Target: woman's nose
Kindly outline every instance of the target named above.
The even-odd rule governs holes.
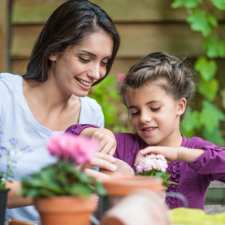
[[[101,70],[100,65],[96,64],[98,65],[92,65],[94,66],[90,69],[89,76],[95,79],[96,80],[100,79],[101,77]]]

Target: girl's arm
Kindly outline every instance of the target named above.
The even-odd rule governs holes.
[[[204,153],[204,151],[200,149],[194,149],[183,147],[176,147],[158,146],[150,146],[138,152],[138,157],[144,156],[150,154],[160,154],[164,156],[167,160],[172,161],[178,160],[188,162],[188,163],[193,162],[200,156]]]
[[[11,181],[6,183],[6,187],[10,189],[8,195],[8,201],[7,199],[8,204],[8,208],[20,207],[24,206],[31,205],[33,204],[33,200],[32,198],[22,197],[20,193],[21,191],[21,183],[19,181],[15,181],[11,182]]]
[[[140,159],[140,158],[145,156],[145,155],[153,153],[154,154],[161,154],[166,157],[168,161],[178,160],[187,162],[189,165],[191,167],[200,174],[205,175],[210,175],[210,180],[219,180],[225,182],[225,147],[220,147],[208,142],[204,142],[204,144],[199,148],[177,147],[168,147],[160,146],[152,147],[148,147],[140,151],[139,152],[136,159],[136,164]]]
[[[114,155],[116,148],[116,139],[113,133],[109,130],[104,128],[100,128],[92,125],[86,124],[77,124],[73,125],[66,130],[67,133],[70,133],[78,136],[80,135],[84,135],[93,138],[97,139],[99,142],[99,152],[111,155]]]

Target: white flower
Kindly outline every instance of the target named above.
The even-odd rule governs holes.
[[[152,154],[142,158],[138,163],[136,166],[136,171],[139,173],[145,172],[153,170],[157,170],[159,171],[166,172],[166,170],[168,166],[167,162],[164,156],[159,154],[158,155]]]

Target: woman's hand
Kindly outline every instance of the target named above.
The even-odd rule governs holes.
[[[114,134],[110,130],[103,128],[97,128],[89,127],[91,128],[87,128],[82,131],[81,134],[89,137],[97,139],[99,142],[99,152],[104,153],[110,155],[114,155],[116,149],[117,143],[116,145],[116,140]]]
[[[132,168],[125,162],[121,160],[115,158],[109,155],[102,153],[97,153],[91,163],[91,167],[85,169],[85,173],[99,180],[103,180],[108,178],[112,176],[118,176],[122,174],[125,175],[134,175],[134,172]]]
[[[149,146],[139,151],[136,157],[135,164],[136,165],[137,165],[141,158],[147,156],[145,155],[154,154],[160,154],[164,156],[168,161],[173,161],[178,160],[182,161],[191,162],[195,161],[204,151],[200,149],[194,149],[182,147],[178,147],[160,146]]]

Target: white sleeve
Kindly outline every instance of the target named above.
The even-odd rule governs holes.
[[[81,98],[81,108],[79,124],[90,124],[95,125],[99,127],[104,127],[104,115],[101,106],[93,99],[89,97],[85,97]]]

